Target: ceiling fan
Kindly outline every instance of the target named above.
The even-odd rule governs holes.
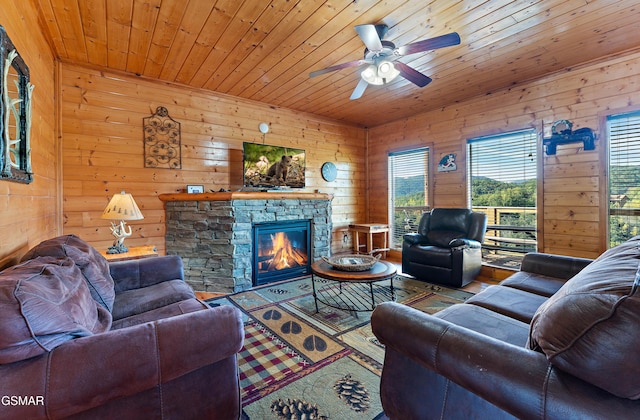
[[[363,59],[348,62],[311,72],[309,77],[313,77],[350,67],[366,67],[361,74],[361,78],[350,98],[352,100],[360,98],[369,84],[380,85],[386,84],[399,75],[420,87],[425,86],[433,80],[397,59],[403,56],[460,44],[460,36],[455,32],[397,47],[391,42],[383,39],[388,30],[388,26],[384,24],[365,24],[355,26],[356,31],[366,47]]]

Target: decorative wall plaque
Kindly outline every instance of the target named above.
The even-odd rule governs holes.
[[[437,168],[438,172],[448,172],[457,170],[457,165],[455,160],[456,158],[456,154],[445,154],[440,160]]]
[[[573,123],[567,120],[559,120],[554,122],[551,128],[552,135],[548,138],[543,138],[543,144],[546,148],[546,155],[556,155],[557,144],[564,144],[578,142],[583,142],[584,151],[595,149],[595,135],[593,129],[589,128],[582,128],[572,131]]]
[[[145,167],[177,169],[181,169],[181,142],[180,123],[175,121],[168,114],[168,110],[164,107],[160,106],[156,109],[156,113],[148,117],[143,118],[144,143],[145,153]]]

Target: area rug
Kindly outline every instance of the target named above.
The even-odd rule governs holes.
[[[317,313],[312,292],[311,277],[306,277],[282,283],[270,285],[206,301],[212,306],[232,305],[242,309],[246,340],[238,358],[243,406],[243,420],[276,419],[385,419],[379,397],[379,384],[385,349],[372,333],[370,325],[370,312],[350,312],[319,304]],[[432,314],[474,295],[471,293],[419,281],[399,275],[393,281],[396,301]],[[376,283],[376,292],[388,291],[388,281]]]

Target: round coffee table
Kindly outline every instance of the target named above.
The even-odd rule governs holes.
[[[311,265],[313,293],[316,309],[318,313],[318,302],[337,309],[353,312],[373,311],[377,303],[389,300],[395,300],[395,295],[393,287],[393,279],[397,272],[396,266],[386,261],[379,261],[374,264],[371,269],[364,271],[347,271],[334,269],[331,265],[323,260],[318,260]],[[388,290],[384,285],[374,285],[374,283],[389,280]]]

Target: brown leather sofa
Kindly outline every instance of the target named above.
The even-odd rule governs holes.
[[[640,307],[640,235],[606,252],[592,262],[584,259],[534,253],[525,256],[520,270],[499,285],[491,286],[466,301],[432,315],[392,302],[379,305],[372,314],[372,330],[386,349],[381,381],[381,398],[384,411],[392,419],[635,419],[640,418]]]
[[[244,333],[239,309],[226,306],[212,308],[197,299],[183,279],[182,260],[176,256],[157,257],[109,264],[95,249],[76,236],[66,235],[43,242],[28,252],[19,264],[0,272],[0,418],[56,419],[69,417],[94,419],[133,418],[185,419],[190,418],[240,418],[240,393],[236,354],[242,348]]]
[[[484,238],[487,224],[486,214],[463,208],[435,208],[428,212],[424,213],[420,220],[417,233],[404,234],[403,238],[402,259],[402,272],[411,275],[417,279],[444,284],[455,287],[461,287],[471,282],[480,272],[482,263],[481,244]]]

